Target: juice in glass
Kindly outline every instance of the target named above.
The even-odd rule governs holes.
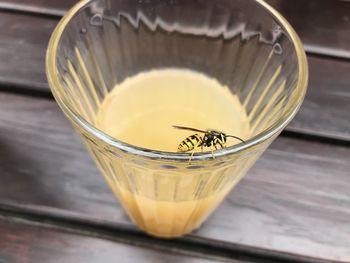
[[[247,140],[250,135],[250,127],[246,112],[238,97],[233,95],[228,88],[223,86],[216,80],[194,71],[182,69],[162,69],[142,73],[127,79],[111,91],[105,98],[98,112],[95,122],[96,126],[107,134],[126,143],[147,149],[171,152],[176,152],[179,144],[186,138],[194,134],[196,132],[176,129],[172,126],[179,125],[204,130],[211,129],[224,132]],[[153,199],[145,193],[154,192],[154,183],[139,186],[143,189],[135,192],[118,185],[113,185],[119,198],[133,219],[148,232],[160,236],[180,235],[200,225],[215,207],[224,197],[227,192],[227,187],[202,197],[192,193],[187,195],[185,199],[178,200],[174,197],[170,199],[166,195],[160,196],[162,191],[158,191],[158,197]],[[181,188],[182,192],[191,192],[196,181],[192,181],[187,188]],[[241,142],[233,138],[227,138],[227,147]],[[171,191],[174,187],[169,180],[168,185],[163,185],[164,191]],[[177,171],[178,176],[188,177],[188,171]],[[203,151],[216,150],[204,146]],[[198,146],[195,151],[202,151]],[[169,173],[168,177],[175,176]]]

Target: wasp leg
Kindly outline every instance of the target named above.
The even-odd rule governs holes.
[[[215,157],[213,153],[213,149],[211,147],[211,150],[212,158],[215,159]]]
[[[189,165],[191,165],[191,161],[195,152],[196,149],[200,143],[201,142],[197,142],[195,146],[194,147],[189,159]]]
[[[223,141],[218,139],[216,141],[215,139],[214,145],[217,151],[217,149],[216,145],[218,144],[219,145],[221,149],[225,148],[225,143],[223,143]]]
[[[191,161],[195,152],[195,149],[194,149],[191,154],[189,160],[188,164],[191,165]]]
[[[215,156],[213,154],[213,148],[214,146],[215,150],[219,150],[218,149],[217,145],[218,143],[221,149],[225,147],[223,145],[219,140],[215,140],[212,144],[211,148],[212,150],[211,149],[212,153],[213,160],[214,158],[215,160]]]
[[[217,148],[215,144],[212,144],[211,146],[211,150],[212,158],[215,159],[215,157],[213,153],[214,150],[213,149],[214,147],[216,151],[217,149]]]

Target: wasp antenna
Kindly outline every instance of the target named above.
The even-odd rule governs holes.
[[[177,129],[188,130],[197,132],[206,133],[206,131],[194,128],[181,126],[173,125],[172,127]]]
[[[243,143],[244,143],[246,142],[242,139],[236,136],[230,135],[226,135],[226,137],[231,137],[240,141]]]

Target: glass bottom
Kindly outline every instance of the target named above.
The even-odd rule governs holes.
[[[134,223],[141,229],[152,236],[167,238],[179,237],[189,233],[201,226],[201,225],[224,198],[226,196],[227,190],[202,199],[177,202],[153,200],[130,192],[123,189],[118,189],[118,198]]]

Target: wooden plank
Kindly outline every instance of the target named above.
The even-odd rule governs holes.
[[[71,7],[76,3],[80,1],[78,0],[29,0],[31,1],[25,0],[0,0],[0,6],[7,4],[16,4],[25,6],[29,6],[37,8],[46,8],[63,10],[67,10]]]
[[[334,0],[278,0],[265,0],[277,9],[291,24],[299,35],[307,51],[312,53],[328,55],[345,58],[350,58],[350,47],[348,44],[350,40],[350,1]]]
[[[228,246],[233,243],[305,256],[316,256],[321,259],[334,260],[334,262],[348,262],[350,258],[350,229],[348,223],[350,208],[349,188],[350,148],[281,137],[277,140],[258,162],[248,175],[200,230],[190,237]],[[27,205],[39,210],[49,212],[53,211],[95,220],[125,225],[131,224],[98,173],[70,126],[53,101],[31,97],[0,93],[0,138],[1,152],[0,165],[2,172],[0,179],[0,203],[6,203]]]
[[[50,35],[57,23],[56,20],[44,18],[4,13],[0,12],[0,84],[7,85],[11,85],[23,87],[30,90],[48,90],[48,87],[45,72],[45,55],[46,49]]]
[[[13,219],[0,217],[0,262],[23,263],[40,262],[51,263],[60,262],[71,263],[82,262],[86,263],[101,262],[139,262],[152,263],[169,261],[172,262],[186,262],[191,263],[208,262],[223,262],[214,259],[194,258],[196,257],[177,254],[177,252],[152,249],[134,246],[103,239],[85,234],[71,232],[46,225],[38,224],[31,224],[27,222]],[[237,260],[232,262],[238,263]]]
[[[350,62],[321,58],[309,56],[310,72],[310,80],[309,89],[304,104],[295,120],[288,128],[288,130],[346,140],[350,140],[350,123],[347,116],[350,111],[350,77]],[[44,69],[45,51],[50,34],[56,24],[55,20],[44,18],[3,13],[0,17],[0,35],[2,36],[0,40],[0,89],[9,89],[13,91],[19,88],[23,90],[30,91],[35,90],[49,93]]]
[[[79,1],[77,0],[30,0],[32,1],[25,0],[0,0],[0,9],[5,10],[33,13],[34,14],[39,14],[50,15],[59,17],[64,15],[68,9],[72,7],[72,6]]]
[[[319,57],[309,56],[308,59],[310,69],[309,84],[307,93],[303,104],[299,112],[293,121],[287,128],[287,130],[305,134],[315,135],[349,141],[350,139],[350,123],[349,119],[350,105],[350,62],[339,60],[321,58]]]

